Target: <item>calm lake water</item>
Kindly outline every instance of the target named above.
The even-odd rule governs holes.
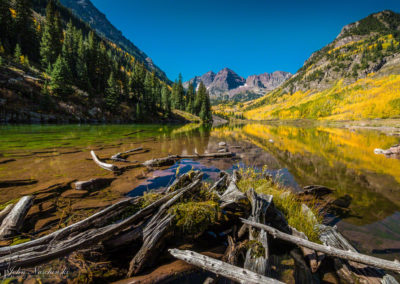
[[[296,191],[307,185],[323,185],[335,190],[334,197],[342,202],[343,210],[326,216],[326,223],[336,225],[359,251],[385,258],[400,258],[400,161],[373,154],[375,148],[386,148],[399,143],[400,138],[374,130],[351,130],[338,128],[316,127],[278,126],[256,123],[234,126],[223,126],[215,128],[192,125],[180,126],[145,125],[117,125],[17,126],[0,126],[0,204],[19,197],[38,188],[101,176],[115,178],[109,187],[81,199],[70,201],[69,206],[74,210],[87,210],[102,206],[125,195],[140,195],[145,191],[170,184],[177,175],[193,168],[205,171],[206,178],[215,179],[220,170],[231,171],[240,166],[261,168],[266,164],[271,174]],[[219,141],[224,141],[231,146],[241,146],[232,148],[237,154],[235,158],[191,160],[182,160],[170,168],[149,173],[136,169],[116,178],[98,167],[90,160],[89,150],[93,149],[104,159],[115,153],[141,146],[147,150],[129,159],[141,161],[171,154],[186,154],[215,152]],[[57,212],[47,217],[58,221]],[[35,223],[33,231],[41,227]]]

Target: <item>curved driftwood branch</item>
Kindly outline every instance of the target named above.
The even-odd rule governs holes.
[[[173,256],[186,262],[199,267],[203,269],[225,277],[234,281],[241,283],[246,283],[257,284],[261,283],[282,284],[283,282],[258,274],[246,269],[240,268],[224,262],[212,258],[198,253],[186,250],[170,249],[169,251]]]
[[[376,267],[393,271],[400,273],[400,263],[395,261],[390,261],[370,256],[365,255],[352,251],[346,251],[332,247],[318,244],[312,242],[307,240],[284,233],[272,227],[265,225],[257,223],[241,218],[242,222],[244,223],[264,230],[271,234],[274,238],[278,238],[295,244],[299,246],[303,246],[316,251],[319,251],[331,256],[369,265]]]
[[[12,237],[16,235],[22,227],[24,219],[29,210],[33,204],[34,196],[24,196],[15,205],[4,219],[1,225],[0,230],[0,239]]]
[[[118,171],[118,167],[112,164],[105,163],[100,161],[99,159],[93,150],[92,149],[91,154],[92,158],[95,163],[102,168],[106,170],[113,171]]]

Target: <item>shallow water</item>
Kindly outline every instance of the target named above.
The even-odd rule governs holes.
[[[205,179],[215,179],[220,170],[231,171],[239,166],[249,166],[261,168],[266,164],[270,173],[287,186],[297,191],[306,185],[322,185],[335,189],[334,196],[344,204],[345,210],[327,216],[327,223],[337,226],[359,251],[391,259],[400,257],[400,160],[390,159],[373,153],[374,148],[386,148],[399,143],[399,138],[374,130],[361,130],[351,131],[347,129],[318,127],[276,126],[264,124],[246,124],[237,126],[225,126],[214,128],[193,125],[177,126],[149,125],[125,125],[9,126],[0,126],[0,204],[51,185],[99,177],[115,178],[111,185],[80,199],[68,199],[71,216],[78,210],[88,210],[104,206],[126,195],[137,196],[147,190],[156,189],[171,184],[176,176],[193,168],[205,171]],[[241,146],[231,150],[237,152],[236,158],[189,160],[183,160],[168,168],[148,173],[138,168],[117,177],[97,167],[90,159],[89,150],[94,149],[103,160],[115,153],[141,146],[150,151],[129,156],[130,160],[142,161],[171,154],[190,154],[208,152],[215,152],[219,141],[225,141],[231,146]],[[61,201],[59,209],[48,218],[64,218],[66,208]],[[35,230],[41,226],[34,224]]]

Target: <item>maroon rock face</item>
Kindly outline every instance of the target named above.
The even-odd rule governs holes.
[[[240,76],[232,70],[228,68],[224,68],[216,74],[214,72],[210,71],[201,76],[197,76],[189,81],[184,83],[184,87],[187,88],[189,83],[193,83],[194,87],[196,88],[200,82],[203,82],[210,94],[211,99],[237,99],[238,97],[242,100],[252,99],[274,89],[292,76],[289,72],[278,71],[271,73],[265,73],[258,75],[254,75],[250,76],[246,79]]]

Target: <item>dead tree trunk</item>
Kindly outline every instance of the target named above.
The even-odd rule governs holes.
[[[385,273],[383,270],[372,267],[351,261],[348,261],[344,259],[334,258],[334,264],[335,268],[338,275],[344,282],[349,283],[366,283],[370,284],[391,283],[393,284],[398,283],[393,277]],[[322,242],[326,246],[344,250],[350,252],[357,253],[354,247],[334,228],[322,225],[320,225],[321,233],[320,238]]]
[[[24,196],[15,205],[4,219],[1,225],[0,230],[0,239],[3,239],[15,236],[17,234],[18,234],[23,224],[24,219],[29,210],[33,204],[33,200],[34,200],[33,196]]]
[[[232,206],[236,207],[241,204],[241,201],[246,200],[248,200],[247,199],[246,195],[242,192],[241,192],[237,186],[237,183],[240,179],[239,171],[235,170],[230,178],[228,187],[222,195],[221,198],[221,208],[226,208],[230,206]]]
[[[248,269],[262,275],[267,275],[269,267],[268,262],[269,253],[268,244],[268,237],[266,232],[262,230],[257,234],[250,225],[249,227],[249,240],[258,242],[256,243],[257,249],[250,247],[247,252],[245,261],[244,268]],[[268,208],[272,202],[272,195],[259,195],[253,190],[255,189],[251,189],[246,193],[250,201],[252,208],[252,212],[249,218],[251,221],[265,224],[266,220],[266,216]]]
[[[159,254],[159,248],[164,244],[165,236],[171,229],[171,227],[174,216],[167,214],[167,210],[185,194],[190,191],[197,189],[201,186],[201,179],[203,175],[202,173],[198,173],[191,184],[184,188],[180,189],[178,193],[166,203],[162,205],[143,230],[143,243],[140,249],[131,260],[128,275],[129,278],[138,273],[148,266],[151,266],[154,260]]]
[[[328,255],[352,261],[359,263],[365,264],[384,269],[400,273],[400,263],[395,261],[390,261],[374,257],[361,254],[351,251],[346,251],[329,246],[322,245],[305,240],[301,238],[290,235],[282,232],[272,227],[247,220],[241,219],[243,223],[265,230],[273,236],[274,238],[278,238],[295,244],[298,246],[303,246],[313,250],[322,252]]]
[[[221,261],[200,254],[195,252],[185,250],[171,249],[168,251],[175,257],[191,264],[199,267],[205,270],[225,277],[231,280],[241,283],[257,284],[261,283],[282,284],[283,282],[261,275],[249,270],[237,267]]]

